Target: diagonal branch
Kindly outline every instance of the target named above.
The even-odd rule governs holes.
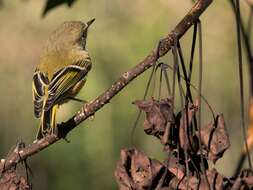
[[[18,163],[35,154],[53,144],[62,138],[63,138],[73,129],[89,117],[93,115],[113,98],[117,94],[125,87],[134,79],[156,63],[157,60],[168,52],[171,48],[174,43],[174,40],[181,38],[190,27],[197,21],[199,17],[212,2],[212,0],[198,0],[187,14],[179,23],[172,32],[168,34],[165,38],[161,39],[157,48],[153,49],[149,55],[142,61],[134,67],[129,70],[121,75],[119,79],[108,89],[94,100],[83,105],[82,109],[76,114],[72,117],[66,122],[58,125],[58,137],[55,135],[48,135],[42,139],[34,142],[26,147],[21,149],[16,148],[13,152],[10,153],[6,159],[1,159],[0,166],[0,173],[5,171],[16,165]]]

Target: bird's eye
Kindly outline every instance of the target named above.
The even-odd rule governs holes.
[[[85,40],[87,36],[87,32],[86,31],[82,33],[81,38],[83,40]]]
[[[87,36],[87,31],[85,31],[81,34],[80,41],[81,45],[85,50]]]

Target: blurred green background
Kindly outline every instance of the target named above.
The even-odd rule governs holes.
[[[157,44],[158,40],[171,31],[174,27],[188,11],[192,5],[191,1],[165,0],[152,1],[142,0],[129,1],[115,0],[102,0],[98,1],[84,0],[79,0],[70,8],[64,5],[50,11],[42,20],[41,15],[45,4],[44,0],[5,0],[0,8],[0,91],[1,95],[0,102],[0,156],[5,157],[9,150],[20,138],[27,143],[34,141],[38,123],[33,116],[33,109],[31,89],[31,81],[43,44],[52,30],[64,21],[69,20],[79,20],[86,21],[91,18],[97,18],[88,35],[88,49],[93,61],[93,68],[89,75],[86,85],[78,96],[87,100],[92,100],[111,85],[122,73],[142,60]],[[85,121],[67,137],[72,143],[61,141],[29,159],[30,166],[34,174],[32,178],[33,188],[38,190],[51,189],[57,190],[82,189],[117,189],[116,183],[114,179],[114,172],[121,148],[130,147],[130,133],[138,111],[135,106],[131,104],[135,99],[142,99],[149,74],[149,71],[134,81],[120,93],[106,106],[96,114],[94,119]],[[228,1],[214,1],[201,18],[203,26],[204,68],[203,75],[203,93],[217,114],[224,113],[231,140],[231,148],[227,151],[222,159],[217,162],[216,166],[220,172],[231,176],[243,145],[240,124],[240,106],[235,25],[234,16]],[[135,133],[135,146],[143,150],[152,157],[162,160],[166,156],[162,152],[162,147],[155,138],[144,134],[141,122]],[[64,121],[79,109],[81,105],[73,101],[60,108],[57,116],[59,121]],[[186,60],[189,60],[192,31],[190,30],[181,40]],[[204,126],[212,120],[210,113],[203,103],[202,121]],[[171,54],[162,59],[167,63],[173,64]],[[246,87],[248,87],[246,59],[244,64]],[[242,3],[243,14],[247,14],[248,8]],[[193,83],[197,84],[197,70],[195,70]],[[246,89],[245,97],[248,102],[248,90]]]

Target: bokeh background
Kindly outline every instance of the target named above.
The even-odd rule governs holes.
[[[6,0],[1,2],[0,11],[1,26],[0,32],[0,157],[4,157],[12,146],[21,139],[27,143],[34,141],[38,124],[33,115],[33,109],[31,89],[31,81],[43,44],[52,30],[64,21],[69,20],[79,20],[86,21],[91,18],[97,18],[91,28],[88,37],[88,48],[94,64],[85,87],[77,97],[87,100],[92,100],[111,85],[118,77],[122,73],[139,62],[156,46],[159,39],[167,34],[181,19],[185,15],[192,5],[190,0],[179,1],[175,0],[136,0],[132,1],[110,0],[93,1],[89,0],[78,0],[70,9],[66,6],[61,6],[51,11],[43,19],[41,15],[45,4],[43,0]],[[113,99],[110,103],[97,113],[94,118],[86,121],[69,134],[68,138],[72,143],[61,141],[29,159],[29,164],[33,171],[32,183],[34,189],[42,190],[49,189],[59,190],[80,189],[118,189],[114,177],[114,172],[121,148],[130,147],[130,133],[138,111],[132,102],[143,97],[149,73],[149,71],[134,81]],[[215,1],[201,17],[203,28],[204,66],[203,77],[203,93],[217,114],[224,113],[231,140],[231,148],[227,151],[222,159],[217,162],[216,166],[220,172],[226,175],[231,175],[239,158],[243,143],[240,125],[240,104],[235,25],[234,16],[228,1]],[[140,122],[135,133],[135,146],[144,151],[150,156],[162,160],[165,156],[159,143],[155,138],[145,135]],[[79,103],[72,102],[61,107],[58,113],[57,119],[62,122],[67,119],[81,107]],[[186,60],[189,60],[192,31],[191,29],[181,40]],[[202,121],[204,126],[212,120],[210,112],[203,103]],[[247,65],[244,59],[245,85],[248,88]],[[162,60],[167,63],[172,64],[172,58],[170,54]],[[242,1],[242,14],[247,14],[248,10]],[[197,84],[197,70],[195,70],[193,83]],[[246,87],[245,97],[248,102],[248,91]],[[194,63],[197,65],[197,58]],[[166,96],[165,90],[163,96]]]

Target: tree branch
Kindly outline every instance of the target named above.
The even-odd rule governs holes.
[[[58,136],[54,135],[48,135],[42,139],[38,141],[36,141],[24,148],[17,148],[6,157],[6,159],[1,159],[0,166],[0,172],[4,172],[14,166],[18,163],[35,154],[53,144],[62,138],[63,138],[73,129],[89,117],[93,115],[113,98],[117,94],[125,87],[134,79],[156,63],[157,60],[168,52],[171,48],[174,43],[174,41],[182,37],[189,28],[197,21],[199,17],[212,2],[212,0],[198,0],[194,5],[188,13],[179,23],[171,33],[170,33],[164,38],[159,41],[159,45],[154,49],[151,52],[146,58],[134,67],[129,70],[121,75],[119,79],[108,89],[94,100],[88,103],[83,105],[82,109],[70,119],[66,122],[58,125]]]

